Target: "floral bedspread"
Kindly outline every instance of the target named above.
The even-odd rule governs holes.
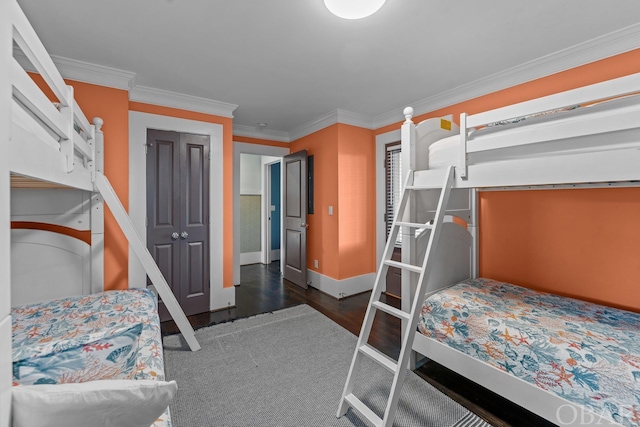
[[[640,426],[640,314],[541,292],[493,280],[480,278],[465,281],[431,296],[424,302],[418,327],[422,333],[464,353],[570,401],[588,407],[598,415],[604,416],[626,426]]]
[[[157,300],[154,294],[146,289],[130,289],[122,291],[108,291],[95,294],[57,299],[43,303],[31,304],[12,309],[12,360],[16,362],[66,351],[84,345],[115,337],[137,325],[141,325],[136,358],[133,379],[164,379],[164,366],[159,319],[157,313]],[[171,426],[168,408],[154,426]],[[14,382],[18,382],[14,375]]]

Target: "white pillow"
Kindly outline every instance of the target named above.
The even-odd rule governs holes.
[[[40,427],[51,426],[80,427],[150,427],[164,411],[177,391],[176,381],[136,380],[101,380],[82,383],[71,383],[48,385],[16,386],[12,387],[12,407],[13,427]]]

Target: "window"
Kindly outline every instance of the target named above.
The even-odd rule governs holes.
[[[398,211],[402,193],[401,149],[401,142],[396,142],[385,145],[385,171],[386,200],[385,213],[386,235],[388,239],[394,219]],[[400,245],[402,237],[399,232],[395,244]]]

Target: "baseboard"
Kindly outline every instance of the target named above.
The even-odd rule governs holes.
[[[235,306],[235,286],[222,288],[212,287],[210,291],[210,311],[224,309]]]
[[[272,262],[275,261],[280,260],[281,254],[281,250],[279,249],[275,249],[277,250],[271,250],[270,254],[270,258]]]
[[[246,253],[240,253],[240,265],[244,265],[260,263],[262,262],[262,253],[260,252],[250,252]]]
[[[311,286],[321,291],[338,299],[364,292],[372,290],[373,288],[376,273],[371,273],[340,280],[329,277],[312,270],[308,270],[308,280]]]

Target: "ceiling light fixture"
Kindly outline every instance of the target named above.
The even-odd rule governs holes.
[[[331,13],[339,17],[346,19],[360,19],[371,15],[377,11],[382,7],[386,0],[324,0],[325,5]]]

